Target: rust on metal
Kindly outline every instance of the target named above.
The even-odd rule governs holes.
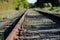
[[[22,16],[20,20],[18,22],[14,28],[11,32],[6,39],[7,40],[14,40],[14,38],[16,34],[17,30],[18,32],[19,27],[21,27],[22,22],[23,22],[27,12],[27,10]]]

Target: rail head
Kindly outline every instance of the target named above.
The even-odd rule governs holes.
[[[16,33],[21,26],[23,21],[24,21],[25,15],[26,17],[27,9],[23,14],[22,16],[16,25],[9,34],[5,40],[14,40],[14,38],[16,34]]]

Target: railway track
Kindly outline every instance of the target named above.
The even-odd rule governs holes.
[[[60,23],[59,19],[56,18],[56,17],[49,14],[46,14],[38,12],[31,10],[29,11],[31,11],[29,15],[28,13],[22,26],[22,27],[17,34],[16,39],[17,40],[60,40]],[[53,21],[53,19],[54,19],[54,20]]]
[[[10,16],[10,17],[0,21],[0,40],[5,40],[6,36],[8,35],[10,31],[8,33],[7,31],[11,29],[11,27],[12,29],[15,24],[16,22],[17,24],[17,22],[22,14],[23,14],[25,10],[21,10],[23,11],[18,11],[14,13],[15,14]],[[9,28],[9,29],[8,30],[8,28]]]
[[[20,27],[24,19],[26,14],[26,9],[23,14],[22,12],[22,15],[17,18],[19,19],[14,20],[16,21],[11,24],[13,25],[9,25],[11,26],[7,28],[4,33],[4,40],[14,40],[14,38],[16,34],[16,33]]]
[[[7,40],[60,40],[60,21],[57,17],[50,14],[43,13],[41,12],[37,12],[31,9],[29,10],[28,11],[29,11],[27,15],[27,11],[25,11],[21,16],[15,25],[11,30],[9,33],[9,35],[6,35],[8,36],[4,39]],[[7,33],[7,32],[6,31],[6,33]]]

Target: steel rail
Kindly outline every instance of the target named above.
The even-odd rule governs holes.
[[[24,12],[22,16],[16,25],[12,30],[10,34],[9,34],[5,40],[14,40],[14,38],[16,34],[16,33],[21,26],[23,21],[24,21],[24,19],[26,15],[27,11],[25,13]]]

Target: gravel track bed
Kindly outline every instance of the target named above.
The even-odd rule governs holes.
[[[33,11],[32,9],[29,10],[31,12],[27,14],[26,18],[25,18],[25,21],[24,21],[22,26],[23,26],[23,28],[19,30],[19,32],[18,32],[18,37],[16,38],[17,40],[60,40],[60,21],[58,21],[58,19],[55,18],[55,19],[52,17],[48,15],[47,16],[42,14],[42,13],[39,13],[39,12]],[[56,20],[55,22],[54,20]],[[53,19],[54,19],[54,20]]]

